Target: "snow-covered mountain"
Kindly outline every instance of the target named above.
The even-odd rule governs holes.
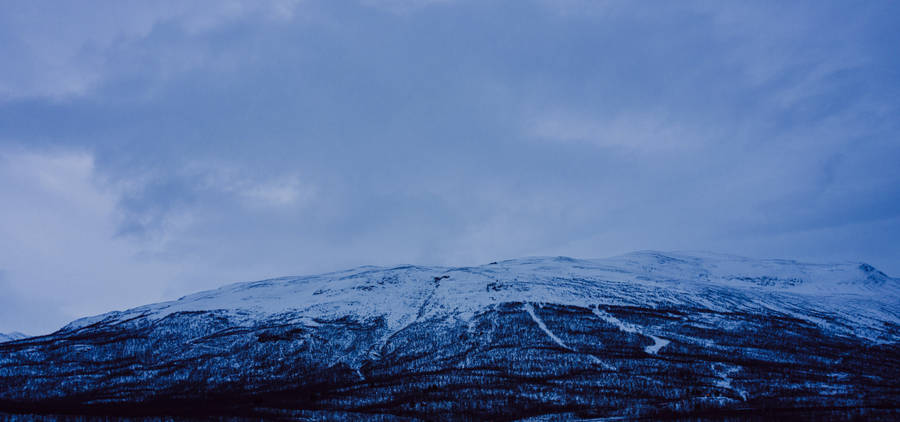
[[[12,332],[8,333],[0,333],[0,342],[4,342],[22,339],[28,337],[27,335],[20,332]]]
[[[366,267],[335,273],[236,284],[171,301],[77,320],[53,334],[0,345],[0,410],[24,412],[183,414],[237,414],[272,417],[507,420],[552,415],[568,418],[739,415],[757,411],[784,417],[798,412],[827,418],[900,416],[900,282],[864,263],[807,264],[783,260],[756,260],[716,254],[639,252],[608,259],[530,258],[459,268],[406,266],[394,268]]]

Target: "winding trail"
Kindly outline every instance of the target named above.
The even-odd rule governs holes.
[[[545,334],[558,345],[570,351],[576,351],[564,342],[549,329],[540,317],[538,317],[532,304],[527,302],[523,304],[523,309],[529,314],[532,319]],[[605,369],[611,371],[617,371],[617,368],[607,363],[593,355],[589,355],[593,363],[601,366]]]
[[[649,354],[657,354],[664,347],[670,343],[670,341],[666,339],[652,335],[645,334],[641,328],[633,324],[622,321],[606,312],[600,310],[598,305],[591,308],[594,314],[605,321],[618,327],[622,331],[641,335],[649,337],[654,341],[654,344],[645,347],[644,351]]]

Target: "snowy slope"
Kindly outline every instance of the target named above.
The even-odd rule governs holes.
[[[791,418],[802,408],[806,417],[830,419],[900,417],[900,344],[900,282],[863,263],[812,264],[783,260],[758,260],[708,253],[664,253],[647,251],[598,260],[545,257],[510,260],[473,267],[364,267],[333,273],[235,284],[169,301],[77,320],[51,335],[0,344],[0,411],[208,416],[208,412],[227,415],[345,420],[374,417],[419,420],[508,420],[541,416],[569,418],[739,416],[749,411],[767,411],[772,417]]]
[[[717,311],[764,308],[793,315],[823,324],[822,320],[801,312],[802,307],[814,301],[817,309],[837,317],[830,328],[849,329],[859,335],[877,340],[883,323],[900,324],[900,283],[865,263],[810,264],[784,260],[758,260],[708,253],[663,253],[647,251],[607,259],[581,260],[564,257],[542,257],[511,260],[475,267],[450,268],[409,266],[393,268],[367,267],[316,276],[288,277],[232,285],[187,296],[177,300],[77,320],[64,328],[71,330],[104,320],[119,321],[140,317],[158,319],[177,312],[224,310],[239,318],[251,320],[286,312],[296,312],[299,321],[314,324],[314,319],[332,319],[347,315],[363,320],[384,317],[390,330],[398,330],[414,320],[448,313],[460,319],[469,319],[478,311],[499,303],[512,302],[554,303],[588,308],[597,304],[653,306],[662,302],[704,306]],[[715,303],[708,299],[710,289],[733,288],[752,296],[752,301],[740,303]]]
[[[28,337],[28,336],[20,332],[12,332],[8,333],[0,333],[0,342],[5,342],[22,339]]]

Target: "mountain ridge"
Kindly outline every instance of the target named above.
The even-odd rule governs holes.
[[[455,273],[478,273],[492,275],[492,269],[507,266],[529,266],[544,271],[560,271],[572,273],[573,268],[608,276],[626,269],[632,270],[618,281],[640,281],[662,283],[673,280],[751,289],[756,286],[797,294],[829,296],[836,295],[854,295],[864,297],[887,294],[900,297],[900,281],[887,276],[867,263],[848,262],[836,264],[816,264],[777,259],[757,260],[732,255],[698,252],[688,255],[676,252],[638,251],[605,259],[578,259],[567,257],[528,257],[469,267],[454,267],[407,265],[392,267],[362,266],[346,270],[306,276],[288,276],[256,281],[232,283],[216,289],[207,290],[184,296],[176,300],[156,303],[79,319],[67,324],[63,329],[73,329],[113,315],[129,315],[154,308],[174,306],[240,290],[260,289],[279,283],[301,283],[305,281],[358,278],[371,274],[387,272],[412,271],[437,277]],[[715,275],[702,265],[710,263],[709,258],[717,258],[711,264],[719,271]],[[282,307],[271,307],[270,312],[304,304],[285,303]],[[222,303],[223,308],[248,305],[238,301],[234,303]],[[676,267],[684,264],[697,266],[700,271]],[[789,267],[795,271],[771,271],[773,267]],[[570,269],[564,265],[548,268],[548,264],[571,264]],[[857,270],[862,277],[852,277]],[[696,277],[684,276],[696,272]],[[213,309],[199,307],[194,310]],[[676,268],[675,272],[664,270]],[[293,295],[304,292],[293,291]],[[823,275],[830,275],[825,281]]]
[[[0,342],[4,342],[17,340],[29,337],[29,336],[23,333],[16,331],[5,333],[0,333]]]
[[[237,283],[163,302],[76,320],[52,334],[0,345],[0,408],[31,412],[42,409],[82,414],[129,413],[148,408],[147,414],[185,414],[199,400],[218,413],[339,420],[360,417],[469,420],[510,420],[540,416],[605,417],[696,417],[756,411],[784,415],[804,409],[839,418],[861,416],[877,418],[897,415],[900,368],[900,293],[897,280],[864,263],[814,264],[783,260],[759,260],[716,254],[692,254],[644,251],[603,259],[534,256],[471,267],[367,266],[332,273]]]

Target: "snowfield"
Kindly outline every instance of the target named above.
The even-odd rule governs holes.
[[[784,260],[758,260],[708,253],[664,253],[647,251],[594,261],[555,257],[510,260],[474,267],[366,267],[315,276],[289,277],[235,284],[166,302],[80,319],[49,335],[0,344],[0,410],[23,412],[56,411],[83,414],[192,414],[200,403],[215,414],[343,420],[377,416],[381,418],[495,420],[553,416],[567,418],[740,416],[749,410],[773,412],[772,417],[793,417],[800,408],[820,418],[893,417],[900,401],[896,380],[900,375],[900,282],[863,263],[810,264]]]
[[[63,329],[72,330],[102,321],[123,321],[137,317],[160,319],[172,313],[223,310],[251,321],[267,315],[295,312],[308,324],[314,325],[316,319],[333,319],[350,314],[359,319],[385,318],[389,329],[397,331],[415,320],[446,313],[465,319],[490,306],[507,302],[564,304],[588,308],[598,305],[652,305],[673,302],[691,306],[700,304],[710,309],[723,312],[763,308],[788,314],[836,329],[849,330],[877,341],[882,323],[900,324],[900,290],[900,282],[863,263],[808,264],[785,260],[756,260],[726,255],[638,252],[608,259],[580,260],[565,257],[531,258],[505,261],[478,267],[453,268],[408,266],[394,268],[366,267],[315,276],[287,277],[232,285],[187,296],[177,300],[76,320]],[[754,297],[752,302],[714,303],[707,299],[709,289],[732,288]],[[812,300],[821,311],[837,317],[830,323],[802,312]],[[632,289],[639,289],[643,294],[636,298]],[[638,330],[632,326],[622,331]]]

